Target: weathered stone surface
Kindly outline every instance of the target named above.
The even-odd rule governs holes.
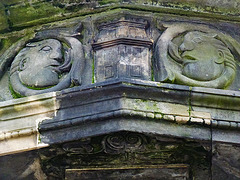
[[[103,172],[106,176],[104,177],[108,179],[114,176],[115,178],[123,178],[131,176],[131,172],[136,172],[136,177],[141,174],[143,178],[149,177],[148,172],[153,170],[153,174],[149,176],[153,179],[163,179],[163,177],[155,174],[155,168],[159,168],[159,170],[167,179],[176,178],[184,179],[188,177],[198,179],[204,178],[208,179],[211,174],[209,170],[210,161],[208,158],[210,152],[204,149],[201,143],[185,141],[183,139],[165,138],[161,136],[154,137],[142,134],[129,132],[120,132],[84,139],[78,141],[66,143],[61,146],[56,146],[51,149],[51,154],[47,148],[39,151],[41,158],[45,164],[52,165],[50,166],[44,166],[44,172],[50,177],[61,177],[65,173],[65,178],[71,178],[75,175],[80,176],[78,172],[82,169],[86,176],[92,175],[95,177],[96,173],[101,177]],[[170,168],[176,173],[168,173]],[[62,168],[63,163],[67,167],[66,169]],[[48,167],[54,167],[55,171]],[[91,171],[88,174],[87,170]],[[147,174],[143,175],[145,171]],[[97,168],[101,166],[103,168]],[[74,171],[70,169],[76,169]],[[113,174],[117,174],[117,177]],[[111,171],[106,171],[108,169]]]
[[[53,24],[46,26],[36,27],[28,31],[19,31],[16,37],[24,37],[4,52],[5,44],[2,51],[0,73],[1,77],[6,74],[11,62],[10,77],[11,84],[6,84],[12,92],[12,96],[25,96],[59,90],[83,84],[88,84],[105,81],[111,79],[124,78],[150,80],[168,82],[193,86],[199,86],[215,88],[228,88],[234,90],[239,90],[239,85],[240,67],[238,66],[239,46],[238,40],[240,36],[226,28],[231,25],[237,30],[237,26],[233,24],[218,24],[220,30],[211,27],[212,23],[202,20],[197,23],[192,23],[191,19],[185,17],[185,23],[180,22],[179,17],[171,17],[167,20],[157,14],[152,17],[148,12],[143,17],[142,21],[140,13],[126,11],[116,10],[116,14],[113,10],[110,15],[102,13],[101,16],[95,15],[88,17],[82,19],[82,26],[79,18]],[[61,42],[58,48],[58,56],[51,58],[47,55],[43,58],[38,51],[41,44],[45,46],[57,41]],[[7,38],[3,42],[13,43],[9,40],[14,35],[9,33]],[[38,59],[43,59],[51,64],[36,63]],[[27,63],[32,61],[27,59],[36,59],[35,63]],[[41,65],[54,67],[40,68]],[[155,61],[150,61],[153,54]],[[60,59],[66,60],[60,63]],[[209,67],[214,70],[209,71]],[[196,48],[191,49],[192,45]],[[30,48],[31,52],[27,52]],[[189,33],[182,35],[185,32]]]
[[[25,152],[17,154],[5,156],[1,156],[0,159],[0,165],[1,163],[0,170],[0,177],[2,180],[17,179],[29,179],[43,180],[47,179],[41,168],[40,162],[38,156],[37,151],[27,151],[29,152]]]
[[[182,23],[174,24],[163,25],[166,29],[157,42],[155,54],[156,67],[155,71],[155,78],[157,81],[177,83],[192,86],[199,86],[225,89],[230,86],[235,78],[237,69],[237,63],[238,59],[234,59],[232,52],[236,52],[235,57],[238,57],[240,52],[238,50],[240,44],[233,39],[217,31],[203,25]]]
[[[225,126],[232,127],[230,126],[234,127],[233,123],[232,126],[229,121],[238,122],[239,122],[239,108],[238,104],[239,98],[239,93],[238,91],[218,90],[214,90],[215,92],[214,94],[213,91],[209,89],[197,87],[193,87],[192,89],[191,96],[191,106],[194,111],[207,112],[211,112],[211,117],[213,120],[217,120],[219,122],[214,123],[214,121],[212,122],[212,126],[216,127],[220,127],[220,126],[225,124]]]
[[[228,179],[236,180],[240,178],[240,168],[239,170],[240,164],[240,152],[239,154],[240,147],[238,143],[238,145],[221,143],[214,143],[213,146],[212,168],[212,178],[221,180]]]
[[[237,155],[240,137],[239,104],[240,73],[239,60],[240,40],[239,21],[239,2],[226,0],[213,1],[147,1],[77,1],[67,0],[61,1],[35,0],[29,1],[13,0],[9,1],[3,0],[0,4],[0,86],[4,86],[0,91],[0,114],[0,179],[44,179],[48,178],[57,179],[68,178],[75,173],[72,169],[91,168],[107,168],[126,169],[125,178],[129,172],[140,173],[149,172],[145,165],[156,165],[169,167],[170,164],[182,164],[185,168],[182,178],[197,179],[239,179],[239,164]],[[43,62],[48,66],[58,66],[43,72],[43,76],[33,74],[42,69]],[[17,59],[26,49],[33,49],[29,57]],[[38,89],[51,85],[55,87],[66,78],[67,84],[57,88]],[[62,92],[37,96],[30,95],[58,90]],[[29,97],[17,100],[5,101],[16,97],[18,94]],[[169,175],[169,169],[162,169],[163,174],[173,176],[172,169]],[[3,155],[20,152],[19,157]],[[47,53],[53,50],[55,56],[49,57]],[[67,60],[59,66],[60,58]],[[19,84],[12,76],[19,76]],[[154,81],[166,81],[174,84],[155,82]],[[38,54],[43,51],[47,59]],[[29,64],[29,58],[37,60]],[[214,88],[230,89],[232,90],[218,90]],[[32,152],[28,150],[43,148]],[[130,168],[140,166],[138,170]],[[190,86],[201,86],[209,88],[194,87]],[[23,163],[25,156],[27,165]],[[16,159],[20,163],[14,163]],[[16,170],[14,175],[12,169]]]
[[[56,93],[51,93],[47,94],[35,96],[24,99],[13,100],[2,102],[0,104],[0,155],[27,150],[35,149],[41,146],[41,144],[39,144],[38,123],[45,119],[52,118],[55,114],[59,106],[56,101]]]
[[[11,23],[12,27],[17,28],[25,25],[25,26],[29,23],[33,23],[33,21],[38,21],[41,19],[45,19],[45,20],[49,17],[51,17],[53,19],[54,16],[59,15],[64,11],[60,8],[56,6],[54,6],[50,3],[44,2],[36,2],[31,4],[29,3],[28,3],[24,5],[22,4],[9,6],[6,8],[8,12],[8,16],[9,20]]]
[[[158,134],[167,134],[173,136],[209,140],[211,139],[220,142],[227,142],[238,143],[239,135],[238,131],[233,130],[238,129],[238,125],[233,126],[232,122],[226,120],[226,125],[217,120],[217,126],[214,126],[214,122],[211,118],[211,109],[216,108],[209,105],[209,111],[203,113],[191,110],[188,105],[176,104],[171,103],[182,103],[185,95],[187,100],[189,97],[188,93],[183,91],[182,95],[180,99],[176,99],[177,96],[171,96],[174,98],[168,102],[163,102],[169,93],[170,87],[158,87],[157,83],[148,84],[148,89],[141,87],[143,82],[140,80],[138,85],[136,80],[133,84],[114,81],[111,83],[100,83],[98,87],[90,86],[75,88],[57,96],[57,101],[51,98],[52,96],[41,95],[34,97],[29,97],[27,101],[21,99],[7,102],[4,102],[1,109],[2,113],[2,121],[0,125],[2,126],[2,139],[8,139],[34,135],[37,133],[36,121],[46,119],[49,115],[51,108],[53,114],[58,108],[58,113],[51,119],[43,121],[41,128],[41,142],[46,143],[54,143],[74,140],[85,137],[111,132],[126,130]],[[214,129],[211,132],[210,127],[215,128],[223,128],[222,130]],[[188,124],[198,124],[201,126],[191,126]],[[172,89],[171,94],[179,93]],[[149,96],[141,93],[146,90]],[[12,151],[18,151],[18,149],[13,148]],[[32,109],[25,108],[31,106]],[[107,97],[103,94],[108,93]],[[25,149],[24,144],[21,148]],[[11,111],[11,114],[6,113]],[[26,130],[21,130],[25,127]],[[183,126],[182,123],[187,124]],[[33,121],[30,117],[34,118]],[[155,92],[157,96],[154,96]]]
[[[139,167],[124,168],[119,169],[115,168],[109,168],[98,170],[97,168],[95,169],[78,169],[80,170],[72,169],[74,170],[68,169],[66,170],[65,177],[66,180],[89,179],[95,179],[99,178],[102,179],[106,178],[110,180],[115,180],[113,179],[120,180],[118,179],[125,180],[132,179],[136,178],[142,180],[149,178],[157,180],[165,179],[172,180],[187,180],[189,176],[187,166],[182,165],[170,165],[168,166],[157,166],[156,168],[152,167],[140,168]]]
[[[189,110],[188,101],[185,101],[186,105],[181,105],[183,99],[189,97],[187,90],[183,91],[181,97],[177,99],[178,92],[170,88],[159,87],[154,82],[151,89],[150,83],[146,89],[146,87],[142,89],[141,85],[144,81],[139,81],[140,85],[134,80],[132,85],[130,81],[124,80],[129,83],[124,83],[121,81],[114,81],[106,83],[99,83],[89,87],[79,87],[71,90],[67,90],[60,96],[61,106],[57,115],[51,120],[44,121],[41,125],[42,141],[48,143],[62,141],[63,137],[69,140],[83,137],[96,135],[104,133],[105,131],[112,132],[123,130],[130,130],[138,132],[142,132],[158,134],[169,133],[174,136],[203,139],[208,140],[210,137],[210,129],[206,127],[197,127],[193,128],[190,126],[180,126],[177,128],[174,124],[176,120],[175,116],[190,120],[191,114]],[[206,119],[211,116],[202,115],[200,113],[195,113],[194,117]],[[155,120],[156,114],[162,114],[163,119]],[[173,121],[169,121],[166,115],[170,115],[173,117]],[[172,99],[163,99],[170,96],[171,96],[172,94]],[[171,102],[175,102],[175,104],[163,102],[167,101]],[[54,129],[57,125],[58,130]],[[66,136],[66,131],[70,133],[67,135]],[[89,128],[85,127],[86,123]],[[55,133],[59,133],[58,137]],[[148,94],[143,93],[148,91]],[[73,101],[74,98],[78,101]]]
[[[138,79],[151,80],[151,49],[152,43],[147,35],[148,27],[149,26],[148,22],[140,19],[126,18],[122,18],[118,21],[109,23],[102,24],[99,28],[99,34],[96,39],[95,42],[92,46],[95,51],[94,62],[95,60],[94,68],[96,82],[104,81],[109,79],[124,78]]]
[[[155,1],[144,0],[130,1],[124,1],[116,0],[110,1],[106,0],[92,1],[86,1],[78,0],[74,1],[70,0],[66,1],[67,0],[62,1],[54,0],[50,1],[46,0],[36,1],[35,0],[29,1],[18,0],[10,1],[0,1],[5,9],[0,12],[7,15],[5,19],[1,19],[0,24],[2,23],[6,24],[6,28],[3,27],[4,32],[9,29],[12,30],[45,23],[65,19],[83,14],[88,14],[97,13],[100,11],[104,11],[111,8],[111,7],[118,8],[134,9],[139,10],[139,9],[157,12],[161,12],[175,14],[179,13],[179,14],[195,16],[204,17],[214,16],[215,18],[226,19],[234,19],[239,20],[238,16],[239,12],[239,3],[233,0],[229,1],[224,0],[216,1],[207,0],[205,1],[194,0],[190,1],[186,0],[182,1],[167,1],[163,0]]]
[[[8,64],[11,63],[10,74],[10,84],[8,85],[13,97],[20,97],[60,90],[72,86],[81,84],[81,78],[85,65],[85,61],[83,47],[80,41],[63,32],[72,30],[72,33],[79,33],[78,31],[80,24],[74,29],[63,29],[62,31],[54,30],[44,31],[37,34],[36,35],[32,34],[33,37],[32,42],[26,43],[30,40],[24,38],[20,40],[3,54],[1,58],[2,68],[0,68],[1,72],[1,76],[4,76],[4,71],[6,71]]]
[[[9,27],[8,20],[6,14],[4,5],[0,2],[0,32],[4,30],[7,30]]]

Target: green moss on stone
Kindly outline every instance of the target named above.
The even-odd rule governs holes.
[[[13,26],[13,27],[28,22],[38,19],[49,17],[56,15],[62,12],[64,12],[59,8],[57,8],[48,3],[37,3],[39,4],[34,4],[34,6],[30,6],[30,5],[15,7],[17,6],[11,7],[9,7],[9,20],[12,22]]]
[[[20,5],[24,5],[24,3],[28,0],[1,0],[2,4],[6,5],[7,6]]]
[[[8,19],[6,15],[5,8],[0,1],[0,32],[3,31],[7,30],[9,28]]]
[[[99,1],[98,1],[100,5],[104,5],[109,4],[122,2],[122,0],[101,0]]]
[[[15,99],[25,97],[19,94],[20,93],[15,92],[10,82],[9,85],[9,89],[13,98]]]

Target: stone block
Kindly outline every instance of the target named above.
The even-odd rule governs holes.
[[[240,134],[239,130],[231,129],[229,129],[229,126],[227,129],[221,128],[216,128],[212,129],[212,140],[216,142],[220,142],[231,143],[239,144],[240,142]]]
[[[194,123],[204,124],[202,123],[204,122],[203,119],[199,118],[192,118],[192,116],[190,121]]]
[[[176,122],[182,124],[187,124],[185,123],[189,122],[189,117],[175,116]]]
[[[1,140],[0,141],[0,156],[21,152],[23,151],[36,149],[38,148],[38,144],[37,135],[36,133],[32,133],[25,136],[17,137],[13,137],[9,139]]]
[[[163,115],[163,118],[164,120],[175,121],[175,117],[172,115]]]
[[[56,93],[49,93],[45,94],[33,96],[27,98],[23,98],[15,100],[11,100],[3,102],[0,102],[0,155],[33,149],[39,148],[38,129],[38,124],[45,119],[52,118],[56,113],[57,107],[56,98],[55,100]]]

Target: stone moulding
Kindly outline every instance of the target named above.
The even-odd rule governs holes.
[[[110,41],[95,43],[92,44],[92,46],[95,51],[101,49],[105,48],[110,47],[121,44],[125,45],[138,46],[142,46],[150,48],[151,47],[153,43],[150,41],[134,39],[126,38],[121,38],[113,40]]]
[[[234,131],[239,129],[240,125],[238,119],[226,120],[222,117],[212,117],[212,110],[207,112],[192,110],[192,106],[196,106],[197,101],[193,99],[193,94],[198,95],[204,95],[198,88],[192,89],[186,86],[165,84],[139,80],[130,80],[124,79],[99,83],[89,86],[78,87],[62,91],[60,98],[61,104],[57,115],[52,119],[43,121],[40,126],[41,138],[43,142],[50,143],[57,143],[65,138],[66,141],[113,132],[124,130],[129,131],[150,133],[157,134],[166,134],[174,136],[189,138],[194,138],[204,140],[210,140],[211,128],[221,129],[219,131]],[[209,91],[212,96],[214,95],[224,103],[230,103],[233,99],[236,103],[240,101],[240,94],[232,91],[223,94],[224,90],[213,93],[210,89],[204,88],[205,91]],[[199,106],[211,109],[220,109],[220,106],[216,100],[215,104],[204,104],[199,100]],[[227,108],[237,112],[237,107],[233,105]],[[223,141],[220,138],[215,141]],[[224,142],[229,140],[223,139]]]
[[[1,115],[0,124],[1,129],[0,136],[1,155],[7,153],[39,148],[48,144],[71,141],[87,137],[121,131],[127,131],[147,133],[159,135],[168,135],[178,137],[198,139],[207,141],[211,140],[211,133],[216,132],[214,141],[221,141],[226,142],[239,143],[239,133],[240,123],[238,118],[239,116],[240,93],[235,91],[218,90],[207,88],[193,88],[185,86],[161,83],[140,80],[118,79],[85,86],[76,87],[55,93],[50,93],[33,96],[2,102],[0,104],[0,111]],[[233,114],[232,119],[225,116],[225,109]],[[18,139],[25,143],[17,147],[13,146]],[[227,105],[225,108],[221,105]]]
[[[38,143],[39,132],[38,131],[38,126],[39,122],[43,121],[43,120],[51,118],[56,115],[56,112],[58,108],[58,105],[56,101],[56,92],[44,94],[18,99],[16,100],[11,100],[3,102],[0,102],[0,156],[6,153],[10,153],[14,152],[23,151],[27,149],[35,149],[43,146]]]
[[[2,140],[6,140],[11,138],[15,138],[23,136],[27,136],[29,135],[36,134],[37,132],[37,130],[35,129],[26,128],[28,129],[23,129],[9,132],[5,132],[1,134],[0,135],[0,141]]]
[[[189,167],[184,164],[172,164],[170,165],[162,165],[141,167],[135,166],[136,167],[115,168],[102,168],[96,169],[98,168],[68,169],[66,170],[66,174],[65,176],[66,180],[70,180],[74,178],[77,178],[85,180],[89,179],[102,178],[106,177],[109,174],[113,173],[114,175],[110,176],[113,178],[117,178],[121,175],[124,179],[138,178],[153,178],[158,177],[165,178],[174,179],[174,176],[178,178],[179,179],[184,179],[189,178]],[[141,172],[141,175],[138,175],[139,172]],[[166,171],[167,170],[170,172],[166,173]],[[97,171],[101,169],[101,172]]]

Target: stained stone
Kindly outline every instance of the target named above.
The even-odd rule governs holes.
[[[151,47],[152,43],[147,36],[146,31],[148,27],[148,22],[143,20],[137,19],[131,19],[123,18],[118,21],[109,23],[110,24],[104,24],[99,27],[99,34],[96,39],[96,41],[93,45],[93,49],[95,50],[94,65],[95,69],[94,70],[95,74],[96,82],[99,82],[111,79],[122,78],[142,79],[147,80],[151,80],[151,51],[149,48]]]

